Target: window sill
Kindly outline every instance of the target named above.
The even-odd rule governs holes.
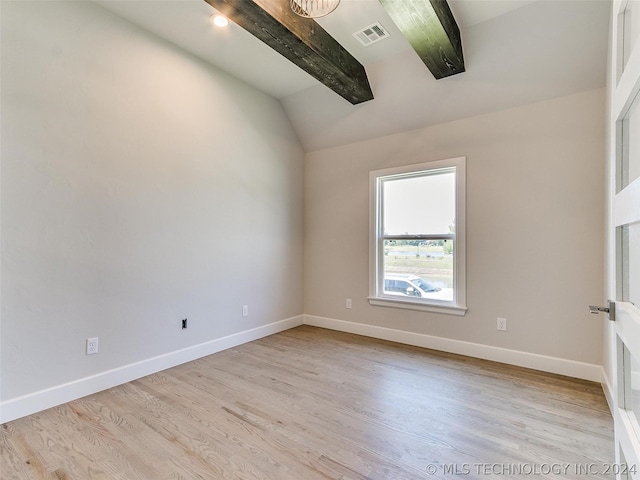
[[[376,297],[368,297],[369,304],[373,306],[379,306],[393,308],[398,308],[451,315],[462,316],[466,315],[467,308],[461,306],[450,304],[441,304],[416,302],[408,300],[392,299]]]

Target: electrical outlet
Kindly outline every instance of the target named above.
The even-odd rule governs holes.
[[[242,315],[243,317],[247,317],[249,314],[249,312],[248,305],[244,305],[242,308]]]
[[[187,329],[187,323],[188,319],[184,318],[186,319],[182,319],[181,323],[182,325],[181,329]]]
[[[346,307],[347,309],[351,309],[352,307],[352,299],[348,298],[346,300]]]
[[[502,331],[507,331],[507,319],[503,318],[497,318],[497,330]]]
[[[98,354],[98,345],[99,345],[98,341],[99,341],[98,337],[93,337],[95,338],[88,338],[86,341],[86,355]]]

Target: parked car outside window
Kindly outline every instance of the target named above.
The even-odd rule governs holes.
[[[441,288],[433,284],[418,276],[410,274],[385,274],[384,281],[384,293],[390,295],[395,295],[408,297],[434,299],[439,300],[450,300],[452,297],[452,288]]]

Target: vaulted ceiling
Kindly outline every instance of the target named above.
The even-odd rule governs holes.
[[[437,81],[391,18],[379,0],[342,0],[338,10],[316,21],[364,66],[375,99],[353,105],[238,25],[232,24],[226,29],[214,29],[208,21],[215,9],[203,0],[152,0],[136,2],[115,0],[95,0],[99,4],[280,100],[305,149],[309,151],[400,132],[604,86],[609,13],[609,1],[602,0],[449,0],[449,6],[460,29],[466,71]],[[354,38],[353,33],[378,21],[391,36],[365,48]]]

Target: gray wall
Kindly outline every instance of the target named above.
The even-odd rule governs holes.
[[[390,328],[600,365],[602,360],[602,325],[598,318],[588,315],[587,304],[601,299],[603,289],[604,149],[605,89],[598,89],[539,103],[349,145],[313,152],[306,155],[305,178],[305,314]],[[460,156],[467,156],[467,316],[460,317],[372,306],[368,305],[368,171],[377,169]],[[496,317],[508,318],[508,332],[496,331]],[[353,309],[345,310],[345,298],[353,298]]]
[[[11,399],[266,324],[302,314],[302,208],[303,152],[278,102],[89,2],[3,2],[2,7],[2,97],[1,168],[2,248],[1,399]],[[99,336],[100,354],[84,356],[85,338]],[[189,318],[189,329],[180,331],[181,318]],[[249,317],[241,317],[241,305],[249,305]]]

